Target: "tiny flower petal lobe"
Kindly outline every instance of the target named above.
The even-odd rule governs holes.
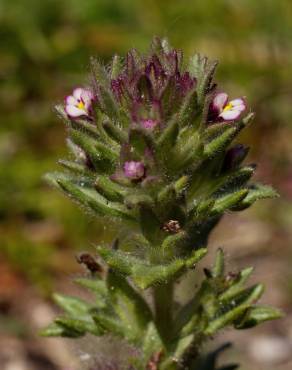
[[[219,93],[214,97],[213,102],[213,107],[220,112],[221,112],[223,108],[224,108],[227,103],[228,99],[228,95],[225,93]]]
[[[81,95],[84,90],[83,88],[79,87],[74,89],[72,94],[75,99],[79,100],[81,97]]]
[[[77,101],[76,100],[71,94],[69,97],[68,95],[65,99],[65,104],[68,105],[72,105],[76,104]]]
[[[67,105],[65,108],[65,113],[66,111],[67,115],[73,118],[79,117],[83,116],[87,114],[85,110],[83,109],[81,109],[73,105]]]
[[[241,112],[242,111],[233,109],[229,109],[224,111],[218,116],[227,121],[231,121],[236,119],[240,116]]]

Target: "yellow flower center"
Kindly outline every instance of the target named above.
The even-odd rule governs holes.
[[[82,109],[86,108],[85,107],[85,106],[82,100],[80,100],[77,105],[77,108]]]
[[[230,102],[224,107],[223,111],[227,111],[232,109],[233,107],[233,106]]]

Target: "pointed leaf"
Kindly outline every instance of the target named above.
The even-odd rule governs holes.
[[[98,215],[102,216],[106,216],[120,218],[130,221],[134,221],[134,217],[123,206],[119,206],[117,203],[109,202],[95,191],[95,190],[79,186],[70,181],[60,179],[56,181],[62,190],[81,204],[85,206],[89,209],[93,211]]]
[[[95,141],[90,138],[84,134],[75,130],[70,130],[70,136],[74,143],[82,149],[90,159],[96,169],[105,172],[114,172],[118,158],[118,153],[111,148],[109,146],[95,140]]]
[[[153,354],[158,352],[162,350],[163,348],[163,344],[154,323],[150,322],[148,325],[145,335],[144,334],[142,349],[143,361],[144,367],[148,363]]]
[[[240,272],[238,276],[233,280],[231,286],[226,290],[219,296],[219,300],[222,301],[230,300],[245,289],[244,285],[252,273],[254,269],[252,267],[248,267]]]
[[[215,263],[212,270],[212,274],[215,278],[224,276],[224,269],[225,271],[224,262],[224,253],[222,249],[220,247],[217,251],[216,256]]]
[[[178,120],[180,125],[180,127],[188,126],[192,126],[194,128],[198,125],[199,121],[199,119],[196,125],[195,121],[199,114],[200,114],[201,110],[198,104],[197,87],[195,86],[187,95],[184,99],[178,116]]]
[[[80,336],[87,334],[85,333],[90,333],[97,336],[102,335],[104,334],[103,330],[97,327],[90,315],[85,319],[83,317],[82,319],[76,318],[64,317],[60,317],[55,319],[55,323],[60,326],[64,328],[68,333],[73,332],[80,333]]]
[[[126,197],[127,192],[126,188],[112,181],[106,176],[98,176],[94,184],[95,187],[99,193],[107,199],[114,202],[123,202],[124,198],[125,195]]]
[[[149,322],[152,318],[151,310],[140,294],[135,290],[133,288],[122,275],[119,275],[111,271],[108,276],[107,281],[110,293],[112,297],[113,306],[116,313],[125,327],[131,340],[137,343],[141,342],[146,328]]]
[[[217,152],[222,152],[231,142],[234,138],[237,132],[237,128],[235,127],[230,127],[230,128],[226,130],[219,136],[205,145],[204,152],[204,156],[208,158],[214,157],[219,153]]]
[[[275,198],[279,196],[279,195],[272,187],[265,185],[258,184],[254,184],[249,187],[248,195],[247,193],[247,195],[239,205],[237,209],[238,210],[244,209],[250,206],[256,201],[262,199]]]
[[[73,316],[78,317],[78,316],[87,315],[89,310],[92,306],[86,302],[78,298],[55,293],[53,296],[53,298],[56,304],[60,307],[67,313]]]
[[[126,142],[127,141],[127,137],[126,133],[122,130],[123,129],[116,124],[118,123],[115,123],[111,122],[113,121],[105,120],[102,124],[103,127],[108,136],[119,144],[122,144]]]
[[[248,189],[243,189],[230,194],[228,194],[217,199],[215,202],[211,213],[214,215],[222,213],[231,208],[236,206],[246,197],[248,193]]]
[[[251,307],[247,312],[243,318],[242,320],[235,324],[235,328],[238,329],[247,329],[255,326],[261,323],[266,321],[273,320],[283,317],[283,312],[277,309],[272,307],[266,306],[256,305],[258,306]]]
[[[58,337],[77,338],[81,337],[85,334],[83,332],[77,331],[73,329],[69,329],[55,322],[40,331],[40,335],[46,337]]]

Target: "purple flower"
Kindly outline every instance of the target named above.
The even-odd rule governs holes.
[[[142,126],[146,129],[150,129],[150,130],[156,127],[158,123],[156,120],[150,119],[143,119],[141,120]]]
[[[219,118],[224,120],[225,121],[232,121],[238,119],[242,112],[246,110],[246,104],[243,98],[238,98],[230,101],[228,100],[228,96],[227,94],[222,92],[223,93],[218,93],[214,98],[213,100],[210,108],[211,112],[211,117],[214,118]]]
[[[145,174],[145,167],[143,163],[138,161],[126,161],[124,165],[124,172],[125,176],[133,180],[138,180],[143,178]]]
[[[94,96],[91,90],[79,87],[74,89],[72,95],[66,97],[65,102],[65,111],[70,118],[86,117],[90,117],[92,112],[92,103],[94,99]]]

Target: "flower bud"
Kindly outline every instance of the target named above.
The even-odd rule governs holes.
[[[223,169],[224,171],[233,169],[243,161],[247,154],[249,150],[249,147],[247,147],[241,144],[238,144],[233,147],[229,149],[226,153],[223,164]]]
[[[143,163],[139,161],[126,161],[124,165],[124,173],[127,178],[134,180],[139,180],[143,178],[145,174],[145,167]]]

